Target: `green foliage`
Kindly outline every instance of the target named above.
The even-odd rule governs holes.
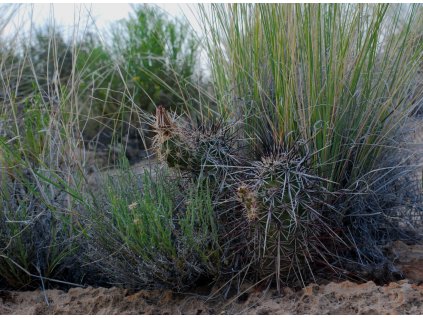
[[[180,289],[193,285],[198,278],[215,273],[219,255],[214,212],[207,184],[201,181],[197,184],[184,181],[171,175],[165,170],[145,170],[143,176],[136,176],[126,168],[119,175],[112,177],[104,184],[104,194],[92,208],[88,221],[90,240],[96,252],[90,255],[91,260],[99,262],[98,266],[111,283],[134,287],[166,286],[172,288]]]
[[[22,150],[30,162],[34,164],[39,164],[38,160],[42,158],[43,153],[46,142],[46,134],[48,130],[45,129],[49,124],[50,119],[48,114],[42,109],[40,101],[35,101],[34,104],[28,102],[25,106],[25,112],[23,115],[23,127],[22,131],[23,135],[21,140]]]
[[[152,111],[157,103],[171,106],[182,102],[187,98],[186,93],[187,82],[194,74],[196,63],[198,45],[191,30],[188,25],[178,20],[172,20],[156,8],[145,5],[134,6],[134,15],[118,29],[114,36],[113,41],[116,50],[124,62],[123,67],[128,84],[132,87],[136,102],[143,110]]]
[[[6,125],[0,127],[0,210],[0,279],[10,287],[19,288],[32,288],[40,285],[47,286],[54,280],[73,281],[80,279],[82,274],[80,270],[68,271],[70,264],[76,263],[76,254],[79,249],[76,239],[79,229],[77,218],[78,202],[74,199],[79,197],[72,190],[78,177],[75,169],[77,165],[73,160],[75,153],[71,151],[72,143],[67,134],[72,132],[66,129],[71,126],[72,119],[68,114],[63,112],[63,106],[44,101],[43,94],[34,88],[33,96],[26,98],[21,104],[8,99],[2,101],[0,109],[1,118]]]

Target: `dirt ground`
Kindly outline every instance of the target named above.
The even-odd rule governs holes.
[[[299,291],[294,291],[286,287],[280,295],[275,291],[254,291],[236,300],[208,300],[206,296],[176,294],[169,291],[141,291],[131,294],[127,290],[115,288],[73,288],[67,292],[56,290],[25,292],[0,292],[0,314],[173,314],[423,314],[423,285],[411,284],[407,279],[384,286],[378,286],[372,282],[358,284],[350,282],[332,283],[320,286],[313,284]]]

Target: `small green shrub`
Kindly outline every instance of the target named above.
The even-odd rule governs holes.
[[[116,176],[109,177],[108,181],[102,184],[103,192],[91,209],[87,219],[87,225],[91,247],[89,256],[109,283],[138,288],[165,286],[174,289],[182,289],[193,285],[201,277],[213,275],[217,271],[219,255],[217,240],[217,231],[214,218],[214,212],[207,183],[202,181],[192,182],[171,175],[165,170],[146,170],[142,176],[134,175],[128,168]]]
[[[163,104],[174,107],[182,102],[183,104],[188,97],[187,84],[196,71],[198,48],[198,44],[189,26],[181,21],[167,17],[160,9],[146,5],[134,6],[134,13],[128,21],[124,21],[120,29],[115,32],[113,40],[115,49],[124,63],[123,68],[128,85],[132,86],[136,104],[144,110],[152,112],[157,104]]]

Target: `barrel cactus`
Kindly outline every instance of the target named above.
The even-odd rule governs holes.
[[[281,150],[262,157],[259,161],[253,162],[249,177],[236,191],[236,197],[240,203],[244,218],[249,225],[248,231],[245,235],[249,236],[246,250],[251,264],[260,277],[274,277],[277,283],[292,281],[305,281],[304,275],[309,268],[313,258],[319,255],[324,248],[320,237],[326,226],[322,216],[321,210],[325,205],[325,200],[329,194],[325,186],[326,181],[316,176],[308,167],[308,158],[299,156],[298,152]]]

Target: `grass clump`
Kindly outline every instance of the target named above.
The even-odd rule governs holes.
[[[5,281],[7,287],[20,288],[30,288],[38,285],[47,286],[61,281],[77,282],[83,274],[77,271],[69,272],[71,266],[76,260],[75,255],[79,248],[76,239],[78,226],[75,217],[74,207],[70,202],[69,181],[63,171],[53,170],[55,166],[64,169],[65,163],[59,159],[63,154],[57,153],[52,147],[60,133],[54,129],[56,119],[42,103],[40,96],[36,96],[25,104],[27,108],[19,110],[14,102],[1,104],[2,115],[12,121],[15,120],[15,126],[7,126],[1,131],[0,142],[1,149],[0,166],[0,192],[2,199],[0,203],[1,212],[0,225],[0,279]]]
[[[88,219],[89,239],[93,251],[90,258],[105,276],[108,283],[137,288],[167,287],[180,290],[193,285],[201,278],[209,276],[218,270],[219,249],[217,239],[217,231],[207,182],[186,180],[171,174],[165,169],[146,170],[143,175],[135,175],[128,168],[116,176],[110,178],[105,182],[103,195],[97,202]]]

